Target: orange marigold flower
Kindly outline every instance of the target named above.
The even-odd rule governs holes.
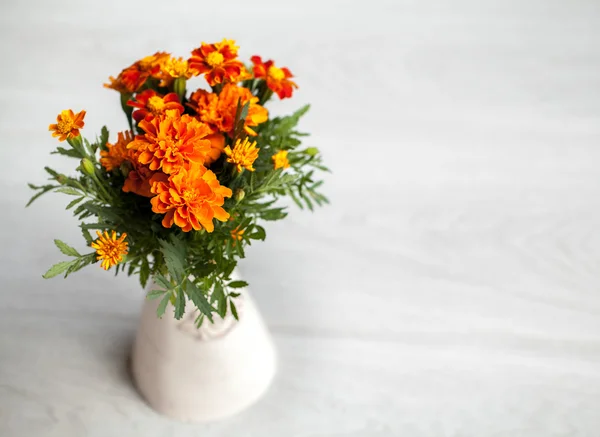
[[[155,77],[159,74],[162,65],[167,62],[170,57],[170,54],[166,52],[156,52],[155,54],[147,56],[138,61],[134,64],[142,71],[147,72],[151,75]]]
[[[289,69],[285,68],[279,68],[275,66],[274,61],[270,60],[263,62],[260,56],[253,56],[251,59],[254,65],[253,70],[255,77],[265,79],[268,87],[270,89],[278,95],[280,99],[288,98],[292,97],[293,88],[298,88],[295,82],[288,80],[293,76]]]
[[[141,87],[150,76],[157,77],[160,72],[161,66],[170,55],[163,52],[158,52],[153,55],[145,57],[126,68],[122,70],[116,78],[109,77],[110,83],[104,85],[104,87],[113,89],[121,93],[134,93]]]
[[[235,165],[238,172],[242,172],[244,168],[249,171],[253,171],[255,170],[252,165],[258,157],[259,150],[256,146],[256,141],[250,143],[246,137],[243,142],[239,139],[237,140],[233,150],[229,146],[225,147],[224,152],[228,157],[227,162]]]
[[[181,115],[184,111],[184,109],[180,102],[176,93],[169,93],[163,97],[151,88],[136,95],[135,100],[128,100],[127,105],[137,108],[132,114],[134,119],[138,122],[150,116],[150,118],[164,113],[168,110],[177,110]]]
[[[160,69],[160,77],[161,81],[159,86],[164,87],[169,87],[175,79],[182,77],[183,78],[188,79],[193,75],[189,68],[188,61],[181,58],[169,57],[165,62],[161,64]]]
[[[153,197],[154,195],[151,191],[150,179],[158,172],[151,171],[147,166],[132,162],[133,168],[128,174],[127,178],[124,183],[122,190],[125,192],[129,192],[146,197]]]
[[[198,114],[200,120],[212,126],[215,130],[232,135],[234,130],[234,125],[238,102],[242,106],[249,102],[249,107],[244,127],[247,134],[254,136],[258,134],[251,128],[265,122],[268,118],[268,113],[267,109],[258,104],[258,97],[253,96],[249,89],[232,84],[226,84],[219,94],[211,93],[200,89],[196,91],[191,95],[189,104]]]
[[[176,173],[186,163],[191,161],[201,164],[209,164],[220,155],[221,150],[213,150],[223,145],[206,137],[213,133],[209,126],[186,114],[182,115],[176,110],[168,110],[164,113],[150,120],[144,119],[138,125],[146,134],[139,135],[127,147],[138,151],[138,163],[147,164],[150,170],[155,171],[160,169],[167,174]]]
[[[290,164],[287,157],[288,153],[288,151],[284,151],[282,150],[273,155],[272,158],[274,165],[274,169],[278,169],[281,168],[285,169],[291,166],[290,165]]]
[[[53,131],[52,134],[53,137],[58,137],[59,141],[64,141],[69,138],[77,138],[80,134],[79,129],[83,128],[85,123],[83,121],[87,111],[83,110],[76,114],[70,109],[64,110],[57,116],[57,124],[49,124],[49,131]]]
[[[151,179],[152,191],[156,196],[151,199],[152,209],[155,213],[165,214],[162,223],[164,227],[169,228],[174,224],[181,228],[185,233],[193,229],[197,230],[204,229],[211,233],[214,229],[213,218],[225,222],[230,216],[222,207],[225,197],[231,197],[232,193],[231,189],[221,185],[212,171],[199,164],[191,163],[181,168],[179,172],[168,177],[163,174],[157,174]]]
[[[109,77],[109,83],[104,84],[104,87],[116,90],[121,93],[128,93],[130,94],[136,92],[145,82],[150,73],[141,71],[137,66],[131,66],[121,71],[116,78],[112,76]]]
[[[236,59],[238,47],[235,45],[235,41],[223,39],[223,42],[211,44],[202,43],[202,46],[192,51],[192,56],[188,62],[190,71],[195,75],[204,74],[207,81],[211,86],[228,82],[237,82],[244,71],[244,67],[243,63]]]
[[[112,236],[110,236],[106,230],[103,235],[97,230],[98,239],[94,242],[90,244],[92,248],[96,249],[97,256],[97,260],[102,260],[101,267],[107,270],[111,267],[123,261],[123,255],[128,254],[128,243],[123,240],[128,236],[125,232],[117,239],[117,235],[115,231],[112,231]]]
[[[109,150],[100,152],[101,157],[100,162],[103,167],[109,172],[119,168],[124,161],[132,161],[132,151],[127,148],[127,145],[134,139],[130,131],[126,131],[124,132],[119,132],[118,135],[117,141],[114,145],[109,143],[105,144]]]

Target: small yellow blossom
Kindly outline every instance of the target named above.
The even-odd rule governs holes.
[[[244,229],[243,229],[236,228],[231,231],[231,236],[234,241],[234,245],[235,243],[235,241],[240,241],[243,239],[243,235],[245,231]]]
[[[97,260],[102,260],[101,267],[106,270],[123,261],[123,255],[128,254],[128,243],[123,240],[128,236],[124,232],[117,240],[117,235],[115,231],[112,231],[111,237],[106,230],[103,235],[97,230],[98,239],[90,245],[92,248],[96,249],[97,256]]]
[[[235,165],[238,172],[242,172],[244,168],[249,171],[253,171],[255,170],[252,165],[258,157],[259,150],[256,146],[256,141],[251,143],[246,137],[242,142],[239,138],[232,150],[229,146],[225,147],[224,152],[228,157],[227,162]]]
[[[288,151],[284,151],[282,150],[273,155],[272,158],[274,165],[274,169],[278,169],[281,168],[285,169],[289,167],[290,167],[290,165],[287,157],[288,153]]]

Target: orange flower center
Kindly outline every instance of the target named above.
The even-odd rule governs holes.
[[[216,51],[209,53],[207,57],[206,56],[206,61],[212,68],[220,66],[223,63],[224,59],[223,55],[217,51]]]
[[[196,190],[184,190],[182,196],[185,201],[185,203],[189,204],[194,202],[198,197],[198,194]]]
[[[149,99],[146,106],[153,114],[160,114],[164,109],[165,105],[164,101],[161,97],[157,96],[153,96],[149,98]]]
[[[282,69],[279,68],[275,66],[271,66],[268,70],[268,75],[272,78],[277,81],[283,80],[285,78],[285,74]]]
[[[64,117],[60,117],[62,118],[58,121],[57,122],[57,131],[62,134],[66,134],[70,133],[74,126],[73,120],[67,119]]]

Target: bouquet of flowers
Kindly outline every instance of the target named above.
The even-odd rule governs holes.
[[[170,302],[178,319],[184,315],[186,301],[190,301],[200,310],[196,322],[199,326],[206,317],[212,322],[215,313],[222,317],[229,311],[237,318],[235,299],[240,294],[234,290],[247,286],[246,281],[232,280],[232,273],[246,246],[266,236],[263,221],[284,219],[287,214],[285,207],[277,204],[279,198],[288,196],[301,208],[312,208],[328,201],[318,190],[323,181],[315,179],[315,170],[327,171],[316,147],[301,148],[302,133],[295,129],[299,120],[308,110],[307,105],[288,117],[270,117],[265,105],[275,94],[280,99],[290,98],[297,86],[290,71],[254,55],[247,66],[238,59],[235,41],[225,40],[219,43],[201,45],[186,59],[161,52],[146,57],[124,69],[104,86],[120,93],[121,106],[128,120],[129,130],[118,134],[112,143],[106,126],[93,142],[80,136],[86,112],[62,111],[49,129],[60,142],[67,141],[68,147],[58,146],[54,153],[78,159],[77,175],[67,176],[47,167],[51,184],[30,186],[36,193],[27,205],[46,192],[59,192],[73,197],[67,206],[81,222],[80,227],[87,244],[96,251],[83,254],[64,242],[55,239],[57,248],[70,259],[54,265],[45,273],[44,278],[71,274],[90,264],[99,262],[102,268],[138,275],[143,288],[151,277],[158,286],[147,297],[160,299],[157,312],[160,318]],[[202,74],[209,86],[187,93],[188,79]],[[96,231],[97,239],[89,232]]]

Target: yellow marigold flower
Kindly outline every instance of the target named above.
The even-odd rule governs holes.
[[[142,164],[148,165],[149,170],[155,171],[160,169],[167,174],[176,173],[185,163],[194,162],[201,164],[209,164],[218,158],[224,145],[220,138],[213,138],[210,127],[187,114],[181,115],[178,110],[168,110],[163,114],[159,115],[150,120],[146,119],[140,121],[138,127],[144,131],[145,135],[139,135],[127,147],[138,151],[138,161]]]
[[[84,124],[84,118],[87,112],[84,110],[76,114],[70,109],[64,110],[57,116],[57,124],[49,124],[49,131],[53,131],[52,136],[54,137],[58,137],[59,141],[64,141],[69,138],[74,138],[80,135],[79,129],[83,128]]]
[[[288,151],[284,151],[282,150],[273,155],[272,158],[274,165],[274,169],[284,168],[283,169],[290,167],[290,165],[287,157],[288,153]]]
[[[243,239],[243,235],[245,231],[246,230],[241,229],[240,231],[239,227],[237,227],[231,231],[231,236],[234,241],[233,242],[234,247],[237,241],[241,241]]]
[[[164,87],[168,87],[176,79],[182,77],[188,79],[193,75],[189,68],[188,61],[183,59],[182,57],[177,58],[173,57],[169,57],[161,66],[161,73],[160,75],[161,81],[159,86]]]
[[[239,139],[237,140],[233,150],[229,146],[225,147],[224,152],[228,157],[227,162],[235,165],[238,172],[242,172],[244,168],[250,171],[256,170],[251,166],[258,157],[259,150],[256,146],[256,141],[250,143],[246,137],[243,142]]]
[[[206,229],[207,232],[213,232],[214,228],[213,219],[225,221],[229,218],[229,214],[222,208],[225,197],[231,197],[232,193],[231,189],[221,185],[213,172],[196,163],[190,163],[181,168],[179,172],[170,176],[158,173],[151,178],[152,193],[157,194],[151,200],[153,213],[165,214],[162,223],[164,227],[169,228],[174,224],[181,228],[185,233],[194,230]]]
[[[129,130],[124,132],[119,132],[117,141],[114,145],[109,143],[106,144],[108,151],[101,151],[100,153],[101,157],[100,162],[103,167],[109,172],[119,168],[124,161],[132,161],[133,155],[133,151],[128,149],[127,146],[134,138]]]
[[[223,39],[223,42],[211,44],[202,43],[200,47],[192,51],[192,56],[188,62],[190,70],[195,75],[203,74],[208,83],[212,86],[228,82],[238,82],[244,71],[244,64],[237,59],[237,51],[239,47],[235,46],[235,41]]]
[[[244,127],[246,133],[252,136],[258,135],[252,128],[268,120],[268,113],[267,109],[258,104],[259,98],[252,95],[251,91],[244,87],[240,87],[235,84],[226,84],[219,94],[211,93],[201,89],[194,92],[190,97],[189,106],[196,110],[201,121],[210,125],[216,130],[231,135],[235,128],[234,124],[238,103],[242,106],[249,102],[249,107],[247,116],[245,120]]]
[[[115,231],[112,231],[112,236],[110,236],[106,230],[103,235],[97,230],[98,239],[95,242],[91,243],[91,247],[96,249],[97,256],[97,260],[102,260],[101,267],[106,270],[123,261],[123,255],[128,254],[128,243],[123,240],[128,236],[124,232],[117,240],[117,235]]]

